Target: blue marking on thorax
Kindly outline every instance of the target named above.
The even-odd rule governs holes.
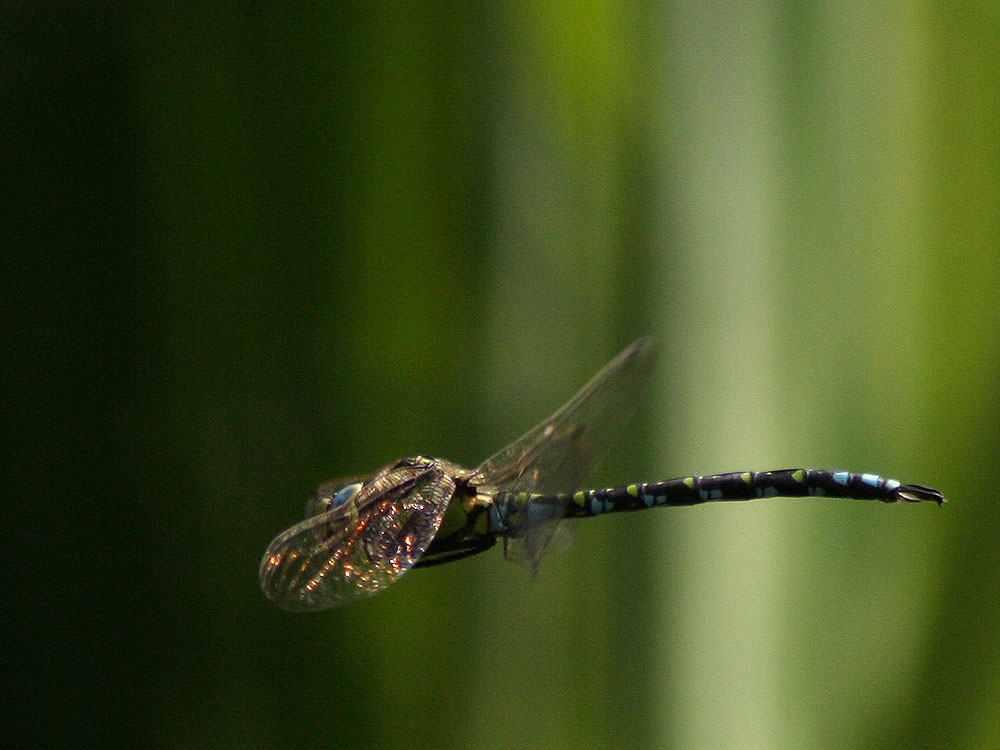
[[[533,528],[558,515],[557,509],[561,509],[558,503],[545,503],[531,502],[529,499],[526,509],[528,527]]]
[[[501,518],[499,509],[497,503],[492,503],[488,509],[488,516],[489,520],[488,527],[488,532],[492,534],[501,534],[505,532],[506,526]]]
[[[504,496],[501,501],[491,504],[488,511],[489,515],[488,532],[494,534],[520,534],[527,530],[535,527],[559,515],[563,507],[557,503],[545,502],[536,502],[532,496],[525,493]]]

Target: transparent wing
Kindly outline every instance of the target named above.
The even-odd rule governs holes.
[[[385,470],[361,488],[356,500],[311,517],[287,530],[274,539],[262,558],[259,573],[261,587],[267,598],[280,607],[294,611],[319,611],[370,596],[385,588],[409,570],[424,553],[436,534],[455,489],[455,481],[445,471],[425,465],[409,465]]]
[[[470,485],[492,487],[495,491],[555,494],[583,489],[583,484],[610,449],[634,413],[649,381],[652,370],[652,349],[648,340],[642,338],[624,350],[587,383],[575,396],[551,416],[478,466],[469,478]],[[527,514],[534,519],[529,527],[520,530],[505,539],[505,554],[534,572],[565,511],[565,504],[546,507],[546,513]]]

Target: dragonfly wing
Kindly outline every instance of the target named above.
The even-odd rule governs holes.
[[[550,494],[571,492],[583,488],[584,483],[607,453],[634,413],[649,381],[652,370],[652,348],[648,340],[642,338],[624,350],[587,383],[577,394],[550,417],[482,463],[470,476],[468,483],[510,493],[522,492]],[[526,530],[505,539],[506,555],[534,572],[565,510],[565,505],[548,507]]]
[[[390,585],[414,565],[424,553],[436,534],[455,489],[454,478],[440,469],[411,467],[409,472],[396,471],[375,479],[361,490],[357,501],[308,518],[280,534],[269,546],[262,559],[259,572],[261,587],[267,598],[280,607],[294,611],[319,611],[370,596]]]

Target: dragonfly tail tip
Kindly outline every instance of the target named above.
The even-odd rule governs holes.
[[[931,501],[936,502],[939,506],[945,503],[946,501],[942,493],[938,490],[920,485],[912,484],[902,485],[896,490],[897,497],[903,501],[912,502]]]

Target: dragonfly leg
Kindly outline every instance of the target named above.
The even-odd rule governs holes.
[[[471,538],[448,549],[443,549],[439,552],[431,551],[414,564],[414,568],[429,567],[443,563],[458,560],[484,551],[496,545],[496,536]]]

